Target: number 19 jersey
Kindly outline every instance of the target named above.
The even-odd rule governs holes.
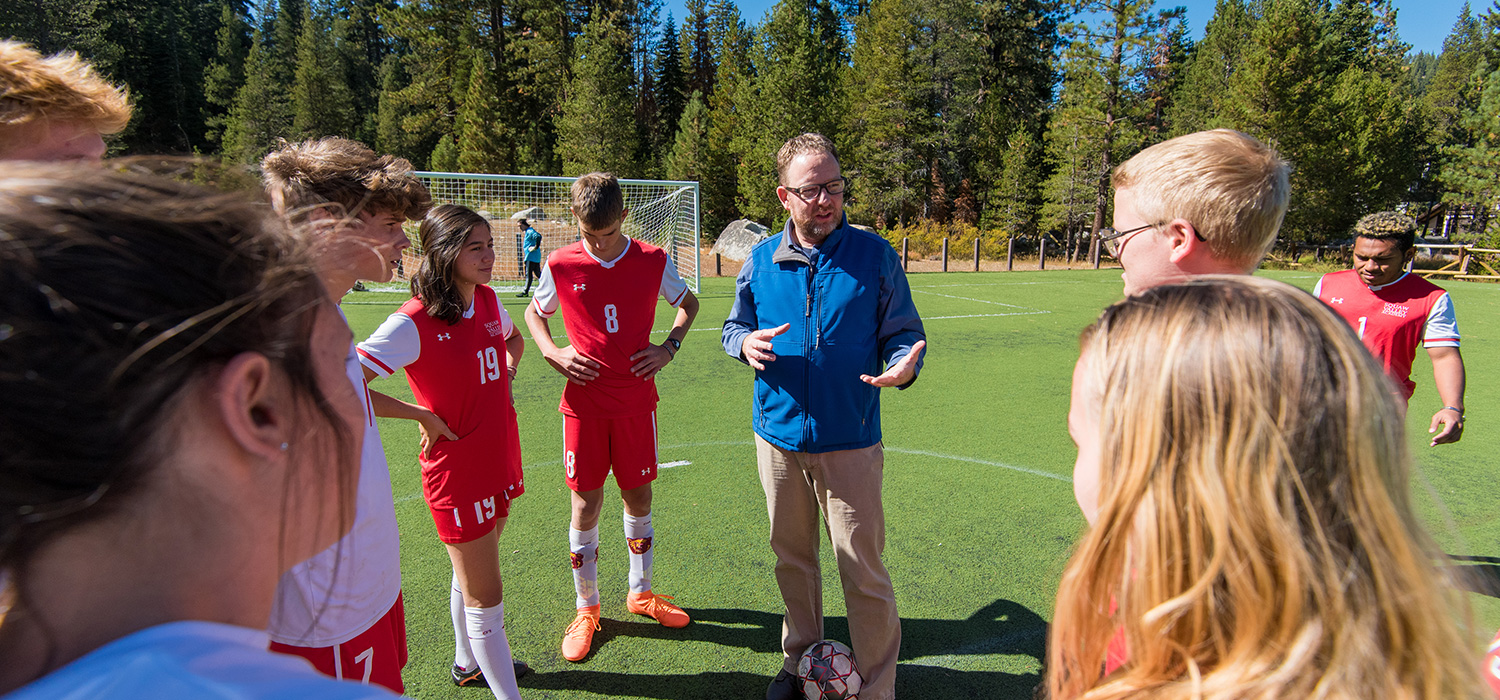
[[[506,363],[505,340],[517,331],[491,288],[478,285],[470,307],[456,325],[429,316],[420,299],[409,300],[358,347],[362,364],[384,378],[404,367],[416,402],[441,418],[459,440],[438,439],[430,448],[430,455],[419,455],[425,499],[433,509],[465,508],[479,500],[502,494],[509,500],[522,495],[524,488],[517,422]]]
[[[680,305],[688,290],[663,249],[627,238],[625,250],[612,261],[602,261],[592,255],[581,241],[556,250],[549,256],[531,306],[540,317],[549,318],[561,308],[569,343],[579,353],[600,363],[599,376],[583,385],[566,383],[558,410],[574,417],[628,417],[653,412],[658,399],[653,378],[640,378],[631,373],[632,355],[648,347],[655,316],[657,295],[663,297],[674,307]]]

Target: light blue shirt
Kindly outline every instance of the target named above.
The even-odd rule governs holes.
[[[541,262],[541,257],[540,247],[541,245],[541,236],[533,227],[528,227],[525,231],[524,245],[525,253],[525,261],[530,262]]]
[[[277,700],[288,698],[313,698],[337,700],[369,699],[378,700],[398,697],[382,687],[336,680],[318,673],[304,658],[267,651],[269,639],[265,632],[231,625],[198,621],[179,621],[148,628],[113,641],[6,696],[5,700],[48,700],[179,699],[199,698]]]

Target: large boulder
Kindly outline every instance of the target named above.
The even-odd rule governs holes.
[[[717,239],[710,253],[735,261],[743,261],[747,259],[753,246],[768,236],[768,230],[765,226],[746,219],[742,219],[729,223]]]
[[[547,218],[542,207],[538,206],[534,206],[513,213],[509,218],[515,220],[525,219],[529,221],[532,220],[538,220]]]

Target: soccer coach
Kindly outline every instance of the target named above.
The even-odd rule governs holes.
[[[884,239],[848,225],[842,210],[846,181],[829,138],[805,133],[785,143],[777,155],[778,197],[791,216],[782,233],[756,244],[737,278],[735,299],[721,336],[726,353],[756,369],[752,423],[756,438],[758,467],[769,510],[771,546],[777,558],[775,576],[786,607],[782,634],[783,668],[768,687],[767,700],[801,698],[794,674],[802,651],[824,637],[818,552],[821,508],[836,556],[846,604],[853,651],[865,681],[863,700],[893,699],[901,630],[890,577],[880,558],[886,541],[881,491],[883,466],[879,406],[879,388],[911,386],[921,368],[925,334],[897,255]]]

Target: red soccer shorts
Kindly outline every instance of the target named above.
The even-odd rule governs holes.
[[[438,508],[429,506],[440,540],[446,544],[459,544],[475,540],[487,534],[494,529],[496,520],[508,517],[510,509],[510,499],[502,493],[456,508]]]
[[[273,651],[302,657],[310,661],[317,671],[333,678],[379,685],[399,694],[405,692],[401,673],[408,660],[408,655],[402,595],[398,594],[398,598],[389,611],[369,628],[347,642],[329,647],[299,647],[272,642],[269,648]]]
[[[654,412],[623,418],[580,418],[564,414],[564,463],[567,486],[575,492],[593,491],[602,487],[612,465],[616,481],[621,490],[631,490],[650,483],[657,477],[657,436]]]

